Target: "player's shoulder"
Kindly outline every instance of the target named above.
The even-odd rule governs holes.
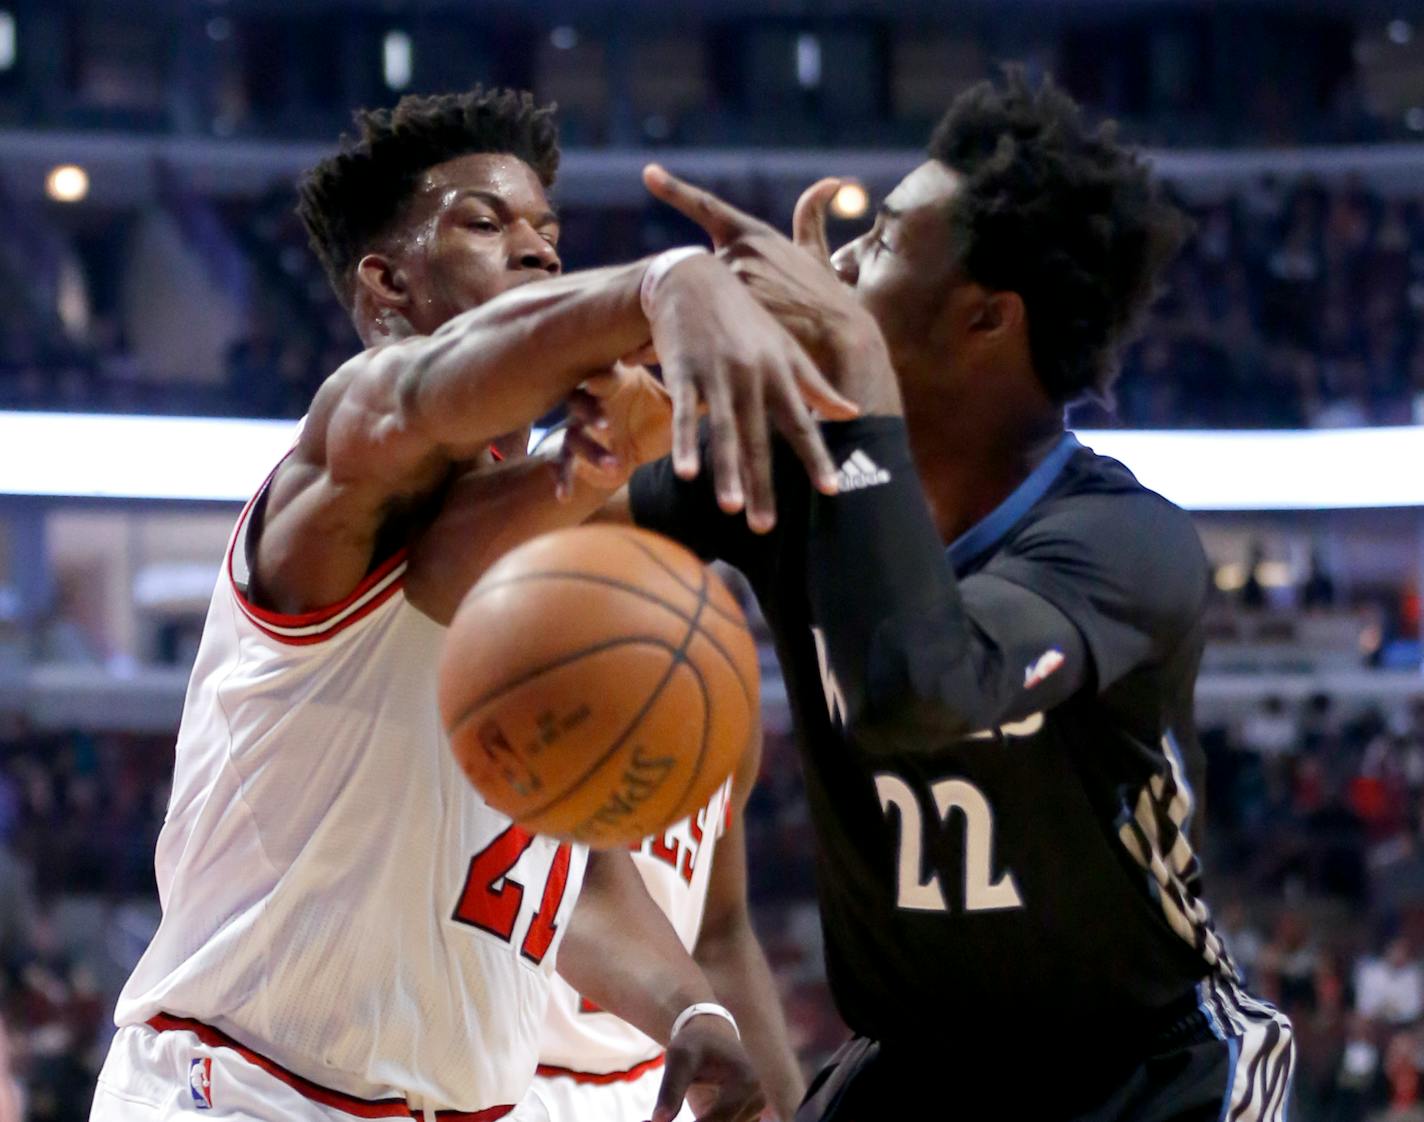
[[[1079,569],[1102,594],[1114,594],[1139,603],[1143,612],[1179,622],[1198,614],[1207,593],[1210,568],[1191,515],[1163,496],[1141,484],[1126,465],[1082,447],[1070,459],[1056,483],[1022,523],[1008,545],[1009,553],[1055,559],[1067,567]]]
[[[1071,457],[1057,486],[1053,488],[1037,513],[1039,519],[1078,534],[1088,542],[1110,551],[1126,550],[1127,556],[1140,561],[1163,557],[1178,566],[1206,569],[1205,555],[1192,517],[1178,505],[1142,484],[1125,464],[1084,447]]]

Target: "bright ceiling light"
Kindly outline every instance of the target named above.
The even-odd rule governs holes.
[[[50,198],[58,202],[69,203],[79,202],[87,196],[89,189],[89,177],[84,168],[70,163],[54,167],[48,174],[45,182],[46,192]]]
[[[869,194],[862,184],[854,180],[847,180],[842,182],[832,199],[830,206],[831,213],[838,219],[856,219],[864,216],[869,207]]]
[[[403,90],[410,84],[413,72],[413,47],[410,35],[404,31],[392,30],[385,35],[383,43],[383,75],[386,86],[393,90]]]

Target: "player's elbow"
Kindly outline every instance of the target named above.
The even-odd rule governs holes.
[[[935,746],[950,741],[964,739],[997,727],[1004,719],[1004,706],[984,688],[970,668],[955,666],[933,674],[921,673],[871,676],[863,703],[848,714],[847,723],[854,739],[872,749],[882,745],[888,750],[902,750],[907,742]]]

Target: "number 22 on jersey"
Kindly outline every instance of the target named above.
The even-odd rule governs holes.
[[[993,811],[980,788],[964,779],[943,779],[933,784],[931,790],[941,826],[949,826],[951,813],[957,809],[963,817],[964,912],[1011,910],[1024,907],[1013,872],[1006,870],[997,880],[993,878]],[[875,775],[875,787],[883,810],[898,817],[897,906],[903,910],[950,912],[937,872],[932,870],[922,880],[925,827],[923,823],[920,802],[911,786],[901,777],[888,771]]]
[[[454,919],[511,943],[525,894],[525,886],[508,875],[513,867],[534,842],[534,836],[512,824],[471,859],[466,881],[454,914]],[[554,855],[539,904],[521,944],[521,955],[536,965],[540,964],[552,945],[556,933],[555,920],[567,886],[572,854],[569,844],[560,844]]]

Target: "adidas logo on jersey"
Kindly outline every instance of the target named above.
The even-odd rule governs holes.
[[[838,489],[842,492],[860,490],[889,483],[892,473],[881,468],[866,454],[862,450],[857,450],[850,455],[837,472]]]

